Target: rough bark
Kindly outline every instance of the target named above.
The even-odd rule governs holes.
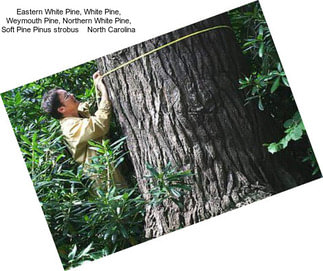
[[[167,200],[157,207],[146,205],[146,237],[156,237],[184,226],[192,224],[231,209],[265,197],[278,190],[283,190],[298,183],[297,178],[290,170],[278,161],[272,160],[262,145],[265,141],[263,133],[271,124],[259,118],[253,108],[244,106],[244,100],[238,88],[238,79],[248,70],[232,30],[228,29],[217,29],[182,41],[135,62],[104,78],[116,114],[125,135],[140,189],[146,199],[149,200],[149,186],[144,176],[147,174],[146,163],[160,168],[170,162],[182,169],[190,169],[195,175],[185,180],[193,188],[184,197],[184,209],[180,210],[175,204]],[[98,60],[99,68],[105,72],[161,45],[198,30],[217,25],[229,24],[227,15],[220,15],[128,48],[102,58]]]

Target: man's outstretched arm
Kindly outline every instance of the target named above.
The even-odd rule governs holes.
[[[69,138],[76,144],[82,143],[91,140],[101,137],[107,134],[109,130],[110,123],[111,117],[111,102],[108,96],[106,88],[100,76],[99,72],[93,73],[93,78],[95,86],[101,93],[101,100],[98,106],[98,110],[96,111],[94,116],[88,117],[90,118],[67,119],[61,123],[63,132],[67,138]]]
[[[107,89],[103,82],[103,78],[100,76],[100,72],[98,71],[93,74],[93,76],[94,84],[97,90],[99,90],[101,94],[101,100],[100,105],[102,101],[104,103],[109,103],[110,107],[111,106],[111,102],[109,98],[107,93]],[[98,107],[100,106],[99,104]]]

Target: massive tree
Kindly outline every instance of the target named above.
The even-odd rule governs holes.
[[[155,237],[174,230],[180,227],[192,224],[236,207],[265,197],[273,193],[287,189],[305,181],[304,177],[291,157],[287,155],[272,157],[262,144],[273,140],[277,130],[269,117],[262,116],[251,105],[245,106],[242,94],[238,89],[238,79],[244,74],[248,74],[248,68],[231,29],[223,28],[214,30],[188,38],[134,62],[105,77],[104,81],[108,88],[115,112],[124,133],[127,137],[127,142],[139,187],[145,199],[149,200],[149,185],[145,176],[147,172],[146,163],[162,168],[169,162],[183,170],[191,170],[194,175],[185,180],[193,189],[186,193],[183,200],[184,208],[180,208],[168,199],[158,206],[146,205],[146,237]],[[230,25],[229,20],[225,13],[103,57],[97,60],[100,70],[104,73],[144,53],[178,38],[202,29],[218,25]]]

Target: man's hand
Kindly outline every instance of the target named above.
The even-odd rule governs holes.
[[[100,93],[101,91],[101,101],[108,101],[110,102],[107,92],[106,86],[104,84],[101,76],[99,71],[98,71],[93,74],[93,76],[94,84],[96,88]]]
[[[93,74],[93,78],[95,86],[101,93],[106,92],[106,88],[104,84],[103,83],[102,79],[104,79],[101,76],[99,71],[98,71]]]

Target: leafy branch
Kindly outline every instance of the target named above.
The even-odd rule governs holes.
[[[191,191],[191,186],[185,183],[185,178],[189,177],[193,175],[190,170],[182,171],[177,171],[176,167],[172,167],[171,163],[168,163],[165,168],[158,170],[151,165],[147,163],[146,166],[150,173],[151,174],[145,176],[150,182],[151,187],[150,194],[152,198],[150,202],[154,207],[162,203],[164,200],[169,199],[175,203],[180,209],[184,208],[182,201],[182,197],[186,191]]]

